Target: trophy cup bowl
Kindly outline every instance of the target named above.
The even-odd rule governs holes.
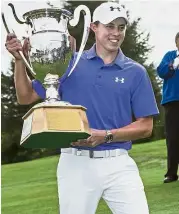
[[[61,75],[66,71],[69,63],[76,51],[75,43],[75,39],[69,35],[68,28],[67,29],[68,24],[75,26],[79,22],[80,12],[83,11],[85,20],[84,25],[84,31],[80,48],[68,76],[72,73],[80,58],[85,46],[88,36],[90,27],[91,17],[89,9],[84,5],[79,5],[75,10],[73,16],[68,10],[51,7],[52,8],[43,8],[34,10],[27,12],[23,15],[24,21],[21,21],[17,16],[15,12],[14,5],[10,3],[9,5],[12,9],[16,21],[20,24],[26,24],[28,27],[28,34],[30,45],[30,50],[28,55],[28,59],[24,57],[23,53],[19,52],[26,66],[34,78],[42,83],[46,91],[46,97],[45,101],[34,106],[24,115],[23,119],[24,121],[22,131],[20,144],[27,148],[68,148],[72,142],[74,142],[80,139],[85,139],[90,136],[90,131],[86,114],[86,108],[80,105],[72,105],[59,99],[58,88],[60,84],[59,77]],[[2,18],[5,28],[9,34],[9,30],[3,12],[2,14]]]

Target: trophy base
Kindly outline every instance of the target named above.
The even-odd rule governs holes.
[[[69,148],[72,142],[74,142],[80,139],[87,139],[90,135],[90,131],[86,115],[86,109],[82,106],[72,105],[62,106],[56,102],[54,103],[44,103],[38,104],[29,110],[25,116],[23,117],[24,121],[21,138],[21,142],[20,143],[23,147],[28,148]]]
[[[69,148],[71,143],[76,141],[80,139],[85,139],[89,137],[90,136],[88,133],[82,132],[77,133],[73,132],[41,132],[43,133],[32,134],[23,142],[20,144],[25,148],[47,148],[51,149],[60,148]]]

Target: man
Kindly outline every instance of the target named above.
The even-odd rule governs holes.
[[[158,114],[158,111],[151,84],[145,68],[136,62],[124,56],[120,47],[125,37],[127,22],[127,16],[123,7],[116,3],[108,3],[102,4],[96,8],[93,14],[93,23],[91,23],[91,29],[95,34],[96,42],[92,48],[84,52],[77,66],[71,75],[67,77],[70,67],[61,80],[61,84],[60,93],[62,100],[70,102],[72,104],[79,104],[87,108],[87,115],[91,131],[91,136],[87,139],[72,142],[72,148],[61,149],[61,156],[57,170],[60,210],[60,214],[94,214],[101,196],[105,200],[113,213],[119,214],[148,214],[149,212],[143,185],[138,169],[133,159],[129,157],[128,152],[131,148],[131,141],[136,139],[150,137],[153,126],[153,115]],[[17,52],[13,52],[9,43],[15,43],[10,39],[7,46],[16,59],[15,80],[18,99],[20,103],[31,103],[44,95],[41,85],[36,81],[30,82],[25,73],[24,68]],[[132,123],[132,115],[136,117],[136,121]]]
[[[177,49],[177,50],[167,52],[163,58],[160,64],[157,69],[158,74],[163,80],[163,93],[162,100],[161,104],[164,106],[165,114],[166,139],[167,149],[167,173],[165,174],[164,183],[169,183],[178,180],[177,169],[178,171],[179,157],[179,102],[179,32],[178,32],[175,37],[175,41]]]

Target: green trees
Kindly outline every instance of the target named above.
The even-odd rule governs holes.
[[[30,149],[26,149],[21,146],[20,145],[20,140],[23,122],[22,118],[27,111],[33,106],[31,105],[27,106],[23,105],[19,105],[17,102],[15,90],[13,72],[14,68],[14,64],[12,61],[11,66],[11,72],[10,70],[7,74],[1,73],[1,122],[2,120],[1,127],[1,153],[2,163],[6,163],[17,162],[32,159],[40,155],[41,155],[42,151],[40,150]]]

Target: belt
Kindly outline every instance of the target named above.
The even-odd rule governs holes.
[[[100,151],[84,150],[79,149],[75,148],[64,148],[66,149],[61,149],[61,153],[65,153],[72,154],[78,156],[86,156],[92,158],[103,158],[114,157],[119,156],[124,154],[128,154],[127,150],[123,149],[106,150]]]

